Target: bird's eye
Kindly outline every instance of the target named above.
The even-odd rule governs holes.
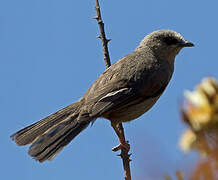
[[[178,43],[178,40],[172,37],[164,37],[163,40],[167,45],[173,45]]]

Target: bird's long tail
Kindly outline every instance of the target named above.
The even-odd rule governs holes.
[[[78,101],[71,105],[66,107],[51,115],[19,131],[12,135],[11,138],[15,141],[17,145],[24,145],[31,144],[29,151],[29,155],[33,157],[37,160],[41,162],[48,160],[52,160],[62,149],[65,146],[76,136],[89,125],[90,121],[89,120],[80,122],[79,123],[77,119],[79,114],[79,110],[82,102]]]

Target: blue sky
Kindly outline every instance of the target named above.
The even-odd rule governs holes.
[[[100,40],[95,38],[99,32],[97,23],[90,18],[95,17],[94,1],[46,0],[37,0],[33,1],[23,0],[0,1],[0,80],[1,84],[0,95],[1,128],[0,133],[1,142],[0,159],[1,177],[10,180],[15,179],[26,180],[51,179],[55,180],[64,179],[102,179],[106,180],[117,179],[122,179],[123,173],[121,161],[110,149],[119,143],[108,121],[99,118],[94,125],[88,128],[69,145],[52,161],[41,164],[35,161],[27,155],[28,147],[18,147],[10,140],[9,136],[16,131],[79,99],[90,85],[105,70]],[[176,59],[174,77],[163,95],[154,107],[145,115],[134,121],[124,125],[127,139],[131,142],[132,161],[131,165],[133,178],[138,180],[143,179],[161,179],[163,173],[173,174],[178,169],[189,169],[195,162],[195,154],[184,155],[178,147],[178,140],[185,127],[181,121],[177,106],[183,97],[183,90],[192,89],[203,77],[210,76],[218,77],[217,64],[217,48],[218,36],[217,11],[218,1],[160,0],[150,1],[137,0],[133,1],[100,1],[107,35],[111,40],[109,47],[112,63],[134,50],[145,35],[157,29],[170,29],[180,32],[186,39],[195,43],[196,47],[183,49]]]

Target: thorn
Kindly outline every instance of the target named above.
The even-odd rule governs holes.
[[[97,16],[93,17],[91,18],[97,20],[100,18]]]
[[[107,43],[111,41],[111,39],[106,39],[106,41]]]
[[[101,39],[103,37],[100,35],[95,38],[97,38]]]

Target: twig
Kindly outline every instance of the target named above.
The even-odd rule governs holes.
[[[121,154],[119,156],[122,158],[124,171],[125,175],[125,180],[131,180],[131,175],[130,166],[129,162],[132,161],[128,158],[132,155],[130,154],[128,154],[130,147],[128,143],[125,139],[124,129],[123,128],[122,123],[119,124],[113,125],[112,126],[116,133],[119,139],[120,143],[120,145],[112,149],[115,151],[121,150]],[[109,68],[111,65],[109,53],[108,48],[108,43],[110,40],[111,39],[107,39],[105,33],[104,28],[104,24],[102,19],[101,16],[100,6],[98,0],[96,0],[96,8],[95,6],[97,16],[93,19],[96,19],[98,23],[101,35],[98,37],[100,38],[102,42],[102,46],[104,55],[104,59],[106,67],[107,68]]]
[[[93,19],[96,19],[98,23],[100,31],[100,33],[101,35],[97,37],[100,38],[102,42],[102,46],[104,55],[104,59],[106,67],[107,68],[109,68],[111,65],[109,53],[108,48],[108,43],[110,40],[111,39],[107,39],[105,33],[104,29],[104,25],[103,21],[101,17],[101,13],[99,4],[98,0],[96,0],[96,8],[95,6],[97,16]]]

